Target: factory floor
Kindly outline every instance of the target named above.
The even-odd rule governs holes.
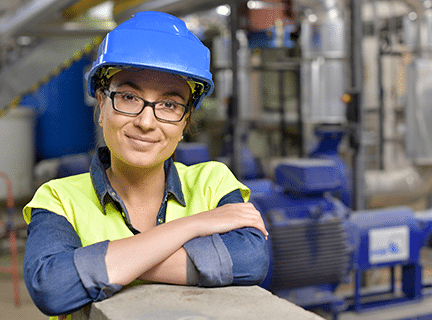
[[[48,316],[45,315],[40,312],[33,303],[28,293],[21,275],[20,280],[19,292],[20,294],[20,305],[15,307],[13,296],[13,289],[11,277],[9,275],[1,274],[0,277],[0,307],[1,313],[0,318],[10,320],[47,320]],[[6,263],[2,263],[7,260],[2,257],[1,261],[1,265],[7,265]]]
[[[21,214],[20,204],[18,204],[15,209],[15,216],[14,222],[16,227],[19,228],[17,240],[19,268],[19,307],[14,304],[13,285],[11,274],[0,273],[0,319],[15,320],[47,320],[49,317],[41,313],[36,307],[32,301],[25,285],[22,274],[22,264],[24,255],[25,239],[25,223]],[[9,248],[9,241],[7,237],[5,238],[5,231],[4,227],[0,227],[0,237],[2,237],[0,241],[0,267],[7,268],[11,266],[11,260]],[[4,203],[0,203],[0,221],[4,223],[7,221],[7,217]]]

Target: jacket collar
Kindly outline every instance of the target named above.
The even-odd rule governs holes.
[[[110,197],[116,205],[120,207],[127,216],[127,211],[122,200],[112,187],[107,176],[106,171],[110,166],[111,161],[109,149],[105,147],[98,148],[93,157],[90,168],[90,174],[92,182],[98,198],[102,206],[104,215],[106,214],[105,205]],[[165,182],[166,180],[164,199],[171,195],[182,205],[186,205],[182,191],[180,179],[172,158],[168,158],[164,163],[165,177]]]

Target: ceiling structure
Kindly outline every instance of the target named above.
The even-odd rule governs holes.
[[[105,0],[0,0],[0,38],[10,35],[26,35],[42,37],[59,36],[75,36],[104,34],[114,27],[112,21],[98,21],[98,19],[82,20],[83,14],[90,9],[108,1]],[[221,5],[243,2],[243,0],[111,0],[113,14],[117,23],[126,20],[137,11],[155,10],[168,12],[178,16],[182,16],[192,13],[211,9]],[[389,15],[388,5],[395,9],[389,11],[393,14],[406,14],[406,10],[413,10],[420,14],[424,11],[424,4],[429,0],[379,0],[375,1],[365,1],[367,15]],[[315,13],[328,12],[329,9],[341,2],[337,0],[292,0],[298,11],[308,10]]]
[[[157,10],[167,12],[179,16],[183,16],[193,13],[208,10],[224,4],[230,5],[242,2],[245,0],[114,0],[108,1],[102,0],[0,0],[0,100],[2,104],[0,110],[18,95],[29,90],[42,79],[46,79],[46,70],[54,70],[56,66],[74,55],[78,49],[73,47],[77,40],[80,47],[94,42],[95,37],[102,37],[119,23],[129,18],[137,11]],[[407,10],[415,10],[420,15],[426,2],[431,0],[378,0],[363,2],[367,5],[373,4],[372,15],[382,14],[388,14],[388,10],[379,10],[379,6],[387,7],[390,3],[399,3],[398,10],[393,10],[393,14],[406,14]],[[300,14],[309,11],[317,14],[326,13],[346,2],[339,0],[292,0],[296,11]],[[89,12],[106,11],[104,15],[89,15]],[[34,61],[41,60],[37,69]],[[266,0],[270,3],[277,0]],[[47,56],[46,51],[51,51]]]

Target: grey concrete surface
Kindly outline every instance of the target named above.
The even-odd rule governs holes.
[[[203,288],[169,285],[151,284],[129,288],[104,301],[94,303],[89,307],[72,315],[74,320],[119,320],[123,319],[134,320],[142,319],[155,320],[220,320],[224,319],[241,320],[285,319],[308,320],[322,320],[320,316],[305,310],[287,301],[277,297],[269,292],[257,286],[244,287]]]

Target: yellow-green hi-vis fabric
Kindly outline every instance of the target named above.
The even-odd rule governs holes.
[[[106,215],[104,215],[102,206],[98,199],[92,184],[90,174],[86,173],[78,175],[50,181],[41,186],[36,192],[33,198],[23,209],[24,220],[30,224],[32,208],[40,208],[48,210],[65,217],[71,224],[79,236],[84,246],[107,240],[116,240],[132,236],[133,234],[126,225],[120,212],[114,204],[110,201],[105,204]],[[179,203],[172,197],[168,197],[166,216],[166,222],[216,208],[222,197],[239,188],[244,199],[248,201],[250,193],[249,189],[237,180],[230,170],[224,164],[217,162],[206,162],[191,166],[175,163],[181,183],[186,206]],[[51,317],[50,320],[57,320],[59,317]],[[67,320],[71,320],[69,315]]]

